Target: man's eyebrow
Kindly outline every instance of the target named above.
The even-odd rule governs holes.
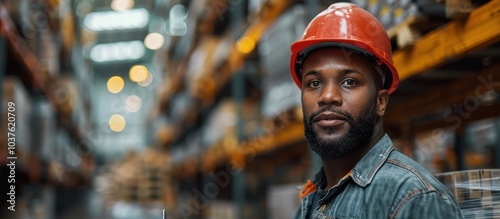
[[[305,77],[311,75],[318,75],[320,72],[316,70],[312,70],[307,72],[302,76]]]
[[[356,69],[346,68],[347,69],[343,69],[340,71],[338,71],[342,74],[348,74],[355,73],[363,75],[361,72]]]
[[[359,70],[350,68],[346,68],[339,71],[339,73],[343,75],[352,74],[359,74],[363,75]],[[317,70],[312,70],[307,72],[302,76],[305,77],[311,75],[317,75],[321,73]]]

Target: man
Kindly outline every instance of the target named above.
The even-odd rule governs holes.
[[[303,200],[294,218],[459,218],[463,217],[452,193],[421,166],[409,158],[394,150],[391,140],[384,132],[382,119],[391,93],[398,87],[399,77],[393,63],[390,41],[383,27],[371,14],[357,6],[349,3],[336,3],[316,16],[306,28],[303,38],[293,44],[290,65],[292,77],[302,91],[301,96],[306,138],[313,151],[321,157],[323,165],[321,170],[305,185],[301,194]]]

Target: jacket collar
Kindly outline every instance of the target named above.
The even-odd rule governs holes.
[[[373,148],[368,151],[365,155],[356,165],[351,173],[351,176],[354,182],[363,187],[365,187],[370,184],[374,177],[377,172],[380,168],[385,162],[390,154],[394,149],[392,142],[388,135],[384,133],[384,136],[377,142]]]

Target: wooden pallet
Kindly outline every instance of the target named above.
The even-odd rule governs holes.
[[[468,16],[473,10],[482,5],[488,2],[490,0],[436,0],[439,2],[444,2],[446,5],[446,17],[450,19],[462,19]]]
[[[411,16],[402,22],[389,29],[387,33],[391,41],[392,46],[393,50],[403,49],[405,47],[413,45],[415,41],[428,32],[437,28],[447,23],[443,20],[439,21],[431,21],[428,17],[421,15],[414,15],[416,16]]]
[[[127,188],[121,190],[117,195],[117,199],[132,202],[137,202],[135,201],[144,202],[149,202],[162,200],[164,198],[165,188],[162,186],[159,186],[155,187],[149,187],[145,188],[145,187],[135,189]]]
[[[436,0],[438,3],[446,5],[446,18],[430,18],[424,15],[414,15],[410,16],[403,21],[390,28],[387,32],[392,44],[393,50],[401,49],[413,45],[415,41],[425,34],[442,26],[452,20],[465,20],[472,11],[478,7],[488,2],[490,0]]]

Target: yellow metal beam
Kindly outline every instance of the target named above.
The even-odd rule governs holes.
[[[439,90],[415,94],[414,97],[418,97],[392,104],[390,102],[384,117],[384,123],[388,125],[396,125],[404,122],[403,118],[413,118],[431,113],[439,109],[445,109],[452,106],[457,103],[464,104],[472,97],[473,102],[478,101],[483,93],[494,91],[499,91],[500,87],[493,84],[500,80],[500,63],[497,63],[479,70],[475,74],[455,80],[454,82],[441,86]]]
[[[245,58],[253,51],[258,42],[265,32],[269,26],[271,26],[278,18],[288,7],[291,3],[289,1],[279,0],[268,0],[264,5],[260,11],[260,15],[252,22],[243,34],[241,38],[237,40],[237,41],[230,54],[228,58],[228,63],[231,71],[230,72],[231,74],[235,73],[237,69],[241,67]]]
[[[230,153],[231,161],[235,167],[245,167],[245,161],[248,161],[252,159],[256,156],[263,153],[270,152],[277,149],[291,144],[297,142],[305,140],[304,132],[303,123],[302,121],[293,121],[288,124],[284,125],[281,129],[275,132],[266,133],[263,135],[250,140],[249,141],[239,145],[238,147],[233,149]]]
[[[500,41],[500,0],[494,0],[473,11],[467,19],[453,21],[441,28],[431,32],[415,42],[414,46],[399,50],[392,55],[401,80],[422,72],[426,70],[435,68],[446,63],[449,59],[454,59],[472,51],[480,49],[499,41]]]

